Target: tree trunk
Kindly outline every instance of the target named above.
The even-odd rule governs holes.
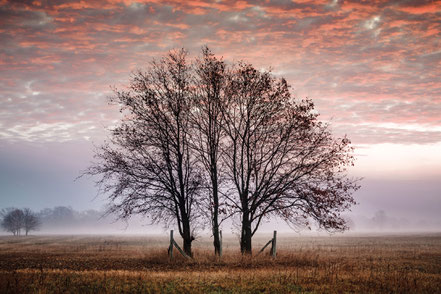
[[[183,249],[186,254],[191,257],[192,257],[192,240],[193,242],[192,238],[188,239],[187,238],[183,239]]]
[[[242,216],[242,222],[241,243],[241,253],[243,254],[247,254],[251,255],[252,253],[252,236],[251,223],[249,219],[249,214],[248,212],[244,212]]]
[[[220,245],[221,247],[220,241],[219,228],[218,223],[217,225],[217,219],[212,221],[215,222],[216,222],[216,224],[213,223],[213,232],[214,240],[213,242],[215,250],[215,255],[220,255]]]
[[[194,239],[194,238],[191,233],[190,227],[190,223],[187,217],[187,214],[184,213],[183,216],[182,227],[183,249],[186,254],[191,257],[192,257],[192,250],[191,248],[192,242]]]
[[[213,176],[212,175],[213,197],[213,213],[212,224],[212,228],[214,239],[213,243],[215,250],[215,255],[220,255],[220,249],[221,243],[220,245],[219,224],[218,218],[219,212],[219,204],[217,180],[217,174],[215,162],[211,164],[214,166],[214,171],[212,172]]]

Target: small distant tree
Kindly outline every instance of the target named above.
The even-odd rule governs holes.
[[[5,231],[11,232],[15,236],[19,236],[21,232],[21,230],[24,224],[24,214],[22,210],[18,209],[13,209],[4,215],[1,225]]]
[[[14,234],[15,235],[14,225],[13,224],[13,220],[10,214],[10,212],[7,212],[3,215],[1,225],[4,231],[5,230],[6,232],[10,232]]]
[[[34,212],[32,212],[29,208],[25,208],[23,211],[23,227],[25,231],[25,235],[27,236],[30,231],[33,231],[38,230],[41,224],[40,220],[39,219]]]

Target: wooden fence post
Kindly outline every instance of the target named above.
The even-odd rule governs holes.
[[[222,255],[222,248],[223,246],[222,241],[223,243],[222,238],[222,230],[219,231],[220,239],[220,244],[219,253],[219,257],[223,256]]]
[[[173,258],[173,249],[174,243],[173,234],[173,230],[170,230],[170,243],[168,251],[168,254],[170,259]]]
[[[179,246],[176,242],[176,241],[173,240],[173,243],[176,248],[181,254],[182,255],[187,258],[191,258],[190,259],[193,257],[187,255]]]
[[[266,243],[260,250],[256,256],[257,256],[264,251],[266,247],[270,244],[272,244],[272,246],[270,250],[270,255],[274,257],[276,256],[276,239],[277,231],[274,231],[273,236],[273,238]]]
[[[170,244],[168,250],[168,254],[170,259],[174,258],[173,257],[173,247],[177,247],[176,248],[184,257],[192,259],[191,258],[193,257],[188,256],[179,246],[174,239],[173,234],[173,230],[170,230]]]
[[[276,243],[277,235],[277,231],[274,231],[273,235],[272,244],[271,253],[272,257],[274,257],[275,259],[276,255]]]

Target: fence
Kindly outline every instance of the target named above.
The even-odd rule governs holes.
[[[273,234],[273,238],[266,243],[263,247],[258,253],[257,255],[258,255],[264,251],[266,247],[270,244],[272,244],[272,246],[270,252],[271,256],[275,258],[276,256],[276,247],[277,235],[277,231],[274,231]]]
[[[170,258],[173,258],[173,248],[175,247],[180,253],[182,255],[187,258],[192,258],[186,254],[179,246],[174,239],[173,234],[173,230],[171,230],[170,233],[170,244],[168,250],[168,254]],[[273,231],[273,238],[267,242],[263,248],[259,251],[257,255],[258,255],[264,251],[266,247],[270,244],[272,244],[270,252],[271,256],[275,258],[276,256],[276,247],[277,235],[277,231]],[[222,231],[220,231],[220,245],[219,256],[222,256]]]
[[[173,258],[173,247],[177,247],[176,248],[181,254],[182,255],[187,258],[191,258],[191,257],[184,253],[184,252],[179,246],[174,239],[173,234],[173,230],[171,230],[170,233],[170,244],[168,250],[168,254],[170,258]]]

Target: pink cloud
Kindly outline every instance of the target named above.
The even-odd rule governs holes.
[[[403,6],[399,7],[399,10],[412,14],[420,14],[433,13],[440,12],[441,10],[441,3],[438,1],[434,1],[432,2],[417,6]]]
[[[7,129],[37,120],[48,123],[66,122],[75,123],[82,112],[81,120],[91,121],[83,131],[91,126],[100,127],[104,124],[98,117],[105,116],[111,121],[114,117],[104,112],[109,85],[121,85],[126,82],[131,71],[146,64],[153,57],[158,57],[173,47],[187,47],[193,57],[206,43],[219,55],[230,61],[243,59],[263,68],[273,67],[274,73],[286,77],[292,85],[294,96],[314,98],[323,118],[338,117],[338,123],[354,124],[390,122],[441,125],[438,112],[429,109],[441,110],[441,85],[439,81],[441,57],[440,48],[439,2],[432,2],[413,7],[384,1],[357,2],[341,1],[333,5],[328,1],[299,1],[280,4],[264,0],[256,4],[245,1],[125,1],[109,0],[105,1],[72,1],[53,4],[37,1],[21,4],[15,1],[0,2],[5,13],[2,18],[0,60],[0,99],[12,99],[8,107],[0,111],[2,128]],[[371,132],[366,131],[366,136],[373,136]]]

